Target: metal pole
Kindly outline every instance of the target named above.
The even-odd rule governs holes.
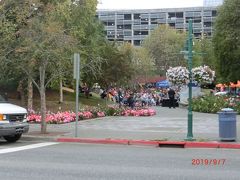
[[[193,138],[192,126],[193,128],[193,122],[192,105],[192,61],[193,55],[192,51],[193,47],[192,48],[193,44],[192,29],[192,19],[189,19],[188,39],[188,60],[189,78],[189,86],[188,84],[189,90],[188,107],[188,129],[187,136],[186,140],[191,141],[195,140]]]
[[[79,102],[79,89],[78,91],[79,87],[79,79],[76,79],[76,114],[75,129],[75,137],[79,136],[78,135],[78,116]]]
[[[78,121],[79,117],[78,119],[79,102],[79,81],[80,71],[79,73],[80,67],[80,55],[76,53],[74,55],[74,77],[76,80],[76,114],[75,129],[75,137],[79,136],[78,135]]]

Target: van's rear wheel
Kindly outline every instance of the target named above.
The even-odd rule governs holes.
[[[15,134],[17,135],[7,136],[2,137],[8,142],[12,143],[18,141],[20,139],[22,134]]]

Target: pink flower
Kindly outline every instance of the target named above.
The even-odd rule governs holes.
[[[103,112],[97,112],[97,117],[105,117],[105,113]]]
[[[72,122],[76,120],[76,115],[74,112],[70,111],[67,111],[63,112],[56,112],[58,113],[47,112],[46,117],[46,122],[48,123],[57,124],[68,123]],[[130,109],[118,109],[118,107],[110,107],[113,108],[118,111],[120,112],[115,114],[117,115],[128,116],[152,116],[156,114],[156,111],[153,109],[147,108],[149,109],[134,109],[136,110]],[[89,108],[89,110],[80,112],[78,112],[78,117],[81,119],[89,119],[94,118],[93,112],[95,112],[98,118],[99,117],[106,117],[105,112],[97,110],[96,108]],[[40,123],[41,121],[41,116],[40,114],[32,113],[35,111],[31,111],[33,112],[27,116],[27,121],[31,123]]]

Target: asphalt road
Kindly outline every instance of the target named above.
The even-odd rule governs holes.
[[[9,144],[4,142],[0,142],[0,179],[7,180],[14,180],[18,179],[29,180],[79,180],[161,180],[189,180],[207,179],[216,180],[238,180],[240,176],[240,161],[239,150],[215,149],[191,149],[169,148],[159,148],[140,146],[112,145],[79,144],[65,143],[39,142],[20,141],[14,144]],[[211,159],[219,160],[219,164],[210,163]],[[207,165],[200,159],[209,160]]]

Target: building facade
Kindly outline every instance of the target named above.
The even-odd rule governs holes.
[[[196,38],[200,38],[204,36],[211,37],[213,32],[213,25],[217,15],[217,7],[213,6],[209,7],[204,7],[182,8],[167,9],[163,9],[129,10],[100,10],[97,12],[97,16],[104,25],[107,39],[111,41],[128,42],[136,46],[140,46],[145,37],[152,33],[150,32],[159,26],[168,24],[169,26],[174,28],[180,31],[186,31],[188,28],[188,20],[191,19],[193,20],[193,33]]]
[[[203,3],[204,8],[205,7],[214,6],[218,6],[222,5],[224,0],[204,0]]]

